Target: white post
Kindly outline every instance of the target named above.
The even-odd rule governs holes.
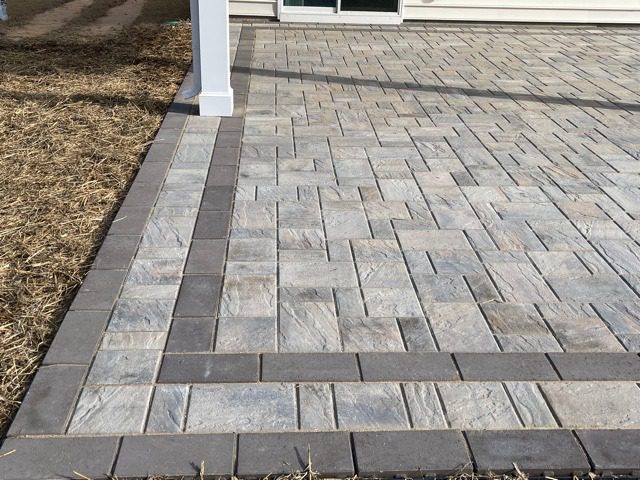
[[[201,116],[231,116],[233,112],[233,91],[230,84],[229,15],[228,0],[197,0],[197,21],[192,19],[192,24],[197,24],[197,34],[199,38],[199,49],[194,45],[194,77],[198,68],[200,72],[200,90],[199,103]],[[196,55],[200,62],[195,61]]]

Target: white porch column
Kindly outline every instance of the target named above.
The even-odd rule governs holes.
[[[231,116],[233,112],[233,91],[230,84],[229,19],[228,0],[191,0],[197,5],[196,10],[192,9],[192,23],[194,30],[194,81],[197,82],[197,74],[200,73],[200,88],[199,103],[201,116]]]

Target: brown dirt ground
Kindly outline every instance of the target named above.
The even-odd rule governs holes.
[[[175,28],[141,25],[131,26],[109,42],[52,34],[42,39],[14,42],[0,38],[0,136],[3,142],[0,152],[0,372],[0,439],[56,330],[60,318],[87,270],[106,230],[135,173],[190,62],[190,28],[186,23]],[[147,0],[147,5],[164,6],[164,19],[177,18],[179,9],[169,9],[170,0]],[[159,16],[147,21],[144,12],[137,22],[158,24]],[[9,0],[9,13],[18,15],[17,2]],[[29,21],[26,16],[17,16],[15,23]]]
[[[53,37],[59,36],[62,26],[67,34],[70,30],[84,30],[84,34],[91,33],[91,25],[96,23],[95,34],[100,36],[104,31],[104,16],[108,15],[111,8],[123,7],[115,12],[120,18],[114,19],[124,25],[131,23],[142,24],[158,24],[171,20],[184,20],[189,18],[189,0],[144,0],[140,13],[140,5],[130,0],[88,0],[86,7],[81,9],[77,15],[68,15],[53,31],[49,29],[51,11],[58,7],[67,7],[73,0],[8,0],[9,22],[0,22],[0,39],[4,34],[18,37],[22,34],[26,38],[33,38],[51,33]],[[35,18],[37,25],[29,25]],[[41,20],[37,17],[44,14]]]

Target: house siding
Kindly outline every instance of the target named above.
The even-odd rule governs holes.
[[[640,23],[640,0],[438,0],[405,0],[403,19],[408,20],[441,20],[486,21],[540,22],[579,23]],[[235,15],[264,16],[277,17],[277,0],[230,0],[230,14]]]

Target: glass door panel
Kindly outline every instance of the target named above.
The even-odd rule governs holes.
[[[286,7],[324,7],[337,8],[337,0],[284,0],[283,5]]]
[[[392,12],[398,12],[398,0],[341,0],[341,10],[345,11]]]

